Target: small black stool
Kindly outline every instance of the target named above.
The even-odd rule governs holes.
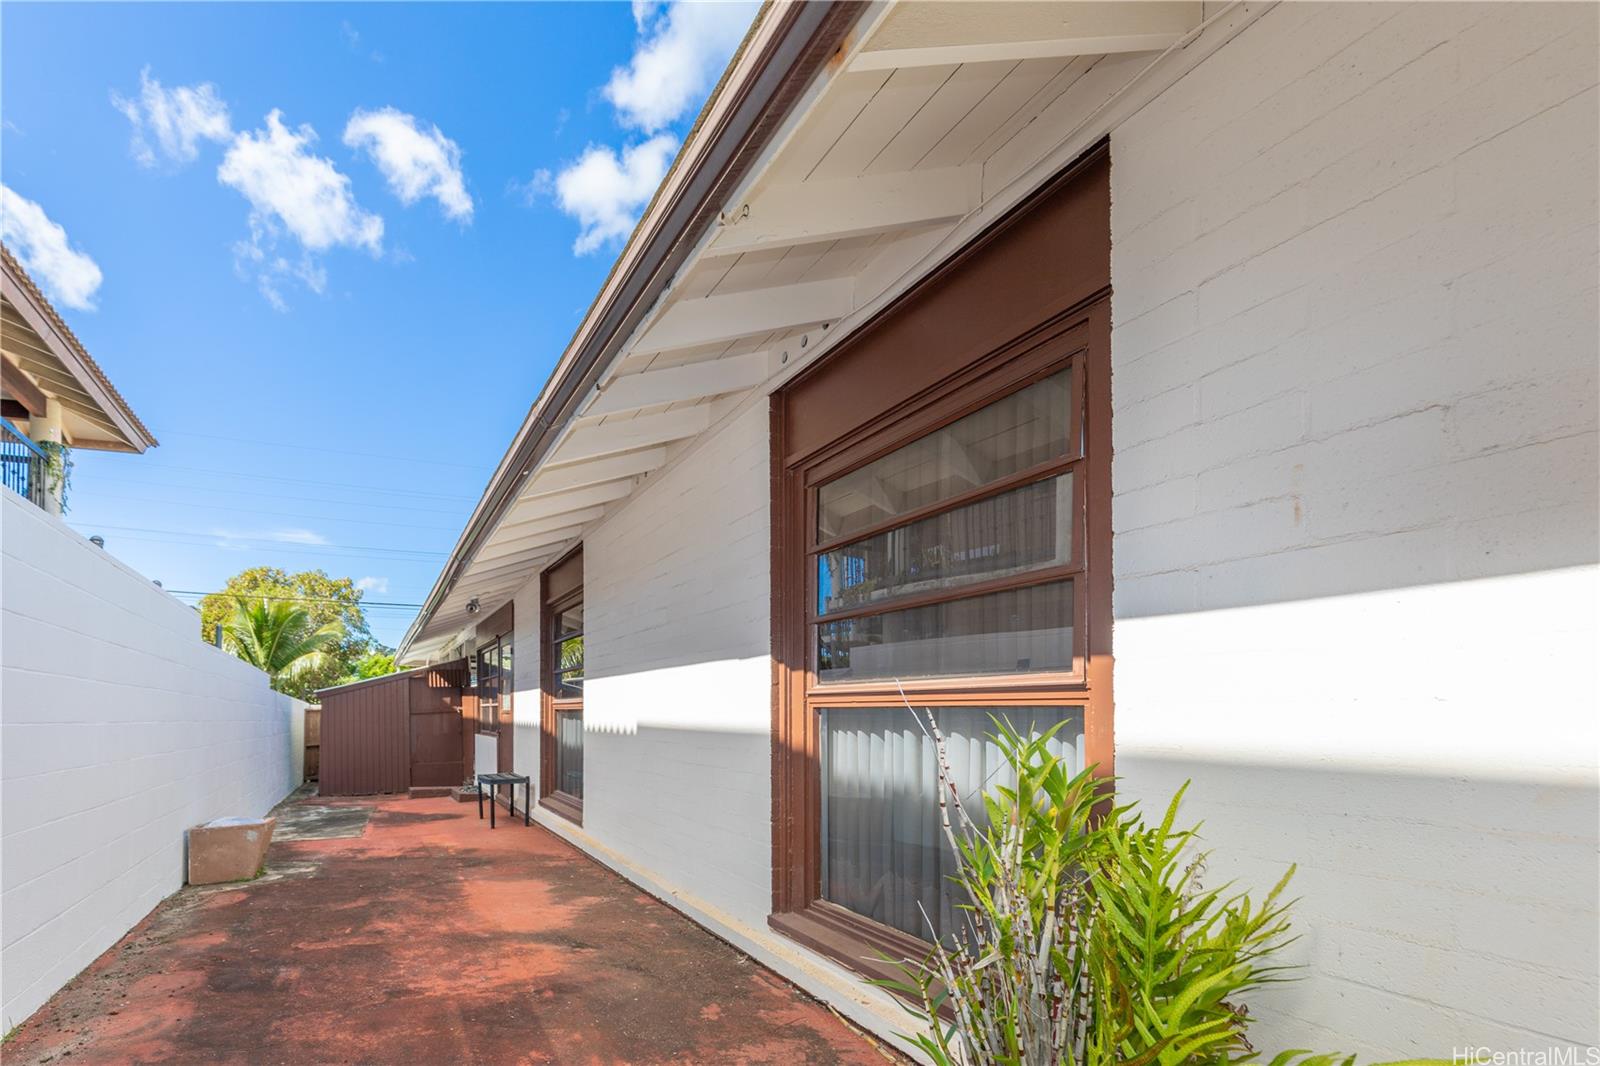
[[[484,785],[489,785],[489,817],[491,829],[495,828],[495,791],[498,786],[504,784],[509,786],[510,812],[513,818],[515,814],[515,789],[520,783],[525,789],[524,825],[531,825],[529,815],[531,808],[531,781],[528,776],[511,773],[491,773],[477,775],[478,804],[480,821],[483,817]]]

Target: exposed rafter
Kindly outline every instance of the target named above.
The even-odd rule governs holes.
[[[574,429],[556,449],[554,463],[563,464],[575,463],[645,447],[650,447],[690,437],[704,431],[709,426],[709,410],[704,404],[631,419],[584,426]]]
[[[584,411],[584,415],[593,416],[617,413],[654,405],[694,400],[749,389],[765,381],[774,368],[772,353],[764,351],[752,353],[617,377],[605,384]]]
[[[684,300],[671,304],[633,346],[634,354],[686,348],[760,334],[775,330],[830,322],[853,310],[853,282],[850,278],[832,279]]]
[[[591,485],[644,474],[665,464],[667,457],[666,449],[657,447],[615,455],[554,469],[542,470],[524,489],[521,499],[525,501],[561,493]]]
[[[632,490],[632,482],[628,478],[586,486],[560,494],[519,501],[507,514],[501,528],[513,531],[523,523],[548,521],[555,516],[576,512],[626,497]]]
[[[722,255],[848,238],[958,219],[979,205],[982,174],[981,167],[954,167],[930,170],[882,174],[775,186],[760,190],[747,206],[741,206],[710,246],[709,255]]]
[[[896,10],[848,65],[853,72],[1113,54],[1165,50],[1201,23],[1204,6],[1198,2],[1015,2],[1001,5],[921,0],[907,18]]]
[[[606,509],[602,506],[594,506],[519,524],[502,526],[497,532],[497,536],[485,545],[476,558],[480,560],[516,553],[531,544],[543,542],[538,539],[550,531],[584,525],[603,516]]]

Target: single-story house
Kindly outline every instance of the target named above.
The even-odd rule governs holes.
[[[987,780],[991,712],[1034,727],[1062,722],[1061,751],[1116,778],[1121,797],[1160,806],[1188,779],[1185,817],[1204,822],[1209,878],[1267,887],[1295,863],[1299,977],[1250,1001],[1263,1044],[1388,1055],[1600,1043],[1597,1033],[1597,292],[1599,9],[1591,3],[887,3],[766,6],[494,474],[400,651],[410,665],[467,660],[482,691],[473,766],[532,775],[539,822],[877,1033],[905,1028],[895,1001],[861,979],[952,920],[932,798],[933,761],[906,705],[936,708],[970,789]]]

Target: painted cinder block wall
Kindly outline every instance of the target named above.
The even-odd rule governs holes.
[[[1597,11],[1595,5],[1280,5],[1112,135],[1116,754],[1125,794],[1159,802],[1192,777],[1191,817],[1205,818],[1212,879],[1266,885],[1295,862],[1301,981],[1252,998],[1265,1047],[1317,1045],[1374,1055],[1600,1043],[1597,1031],[1596,559],[1597,229]]]
[[[1581,1037],[1595,973],[1594,408],[1594,11],[1436,5],[1279,5],[1112,135],[1114,331],[1117,768],[1127,794],[1163,800],[1187,777],[1217,853],[1207,874],[1265,886],[1297,861],[1303,981],[1252,999],[1264,1046],[1322,1046],[1372,1054]],[[767,411],[760,402],[739,412],[610,515],[585,541],[588,664],[585,826],[539,812],[546,825],[890,1039],[905,1016],[854,977],[770,932],[770,527]],[[517,768],[537,773],[538,581],[516,595]]]
[[[200,640],[197,613],[64,525],[7,490],[0,490],[0,1028],[18,1024],[185,881],[185,829],[219,816],[260,816],[295,788],[305,704],[269,690],[266,675]]]

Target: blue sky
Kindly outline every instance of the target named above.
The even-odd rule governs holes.
[[[624,238],[755,12],[752,4],[6,4],[0,10],[0,216],[6,239],[162,445],[140,457],[77,451],[68,519],[79,531],[104,535],[110,551],[170,589],[210,591],[247,565],[315,568],[365,581],[373,601],[420,603],[487,479],[600,285]],[[370,610],[375,636],[394,645],[414,611]]]

